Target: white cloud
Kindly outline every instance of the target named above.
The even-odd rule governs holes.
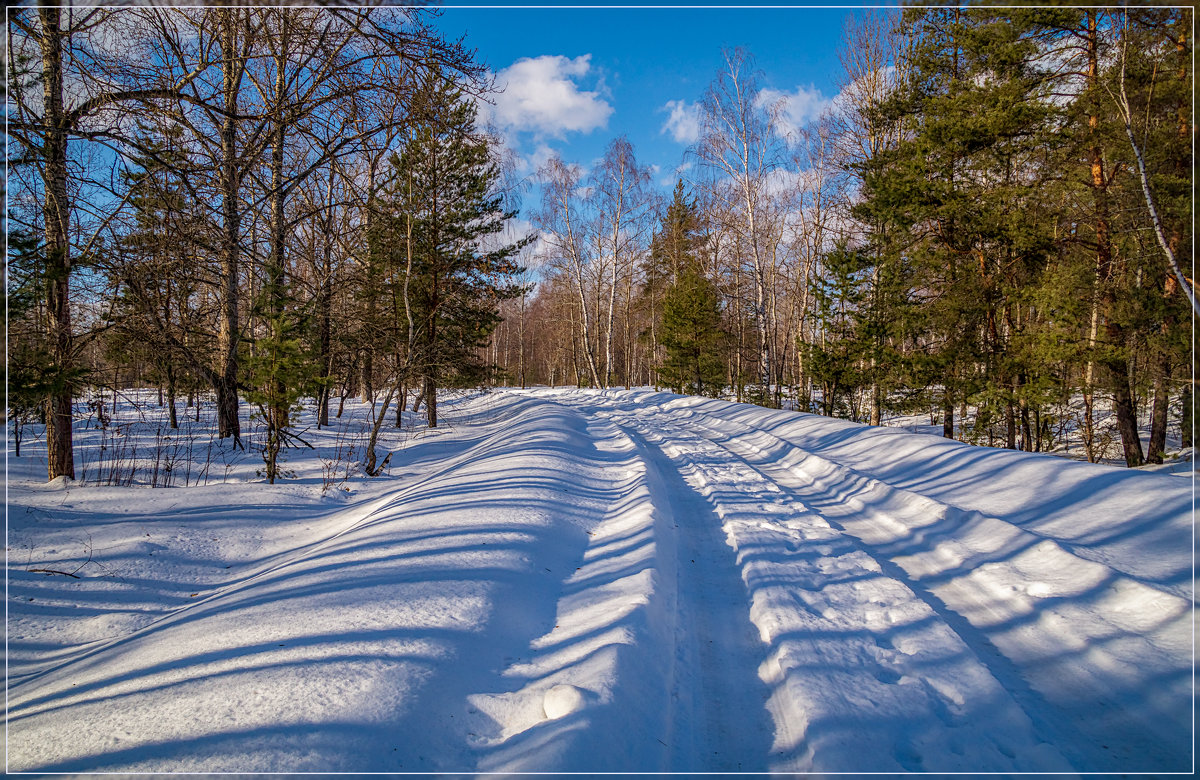
[[[605,127],[613,108],[605,99],[602,85],[594,91],[582,90],[578,81],[591,72],[590,54],[574,58],[552,55],[521,59],[497,73],[497,83],[504,91],[494,97],[495,103],[490,112],[490,118],[499,126],[508,130],[532,132],[539,136],[562,138],[566,132],[588,132]]]
[[[535,174],[552,157],[559,153],[547,144],[541,142],[532,152],[520,156],[518,166],[518,172],[522,174],[529,175]]]
[[[779,112],[777,129],[780,136],[791,136],[806,125],[832,108],[834,99],[825,97],[815,86],[804,87],[800,85],[791,93],[768,88],[761,91],[757,100],[760,106],[779,105]]]
[[[699,137],[699,126],[698,107],[694,104],[690,104],[682,100],[673,100],[667,102],[661,110],[669,112],[669,116],[661,128],[661,133],[669,133],[674,140],[679,143],[690,144],[696,142]]]
[[[778,168],[773,170],[768,174],[764,183],[767,194],[773,197],[780,197],[785,196],[794,191],[803,183],[805,176],[804,172],[790,170],[782,168]]]

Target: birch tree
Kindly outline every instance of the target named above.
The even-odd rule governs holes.
[[[778,106],[764,105],[751,57],[741,49],[724,52],[724,67],[703,96],[699,105],[700,137],[694,149],[695,156],[712,174],[708,184],[712,198],[720,204],[719,219],[730,219],[729,228],[736,233],[749,266],[752,295],[750,312],[757,332],[757,379],[761,393],[768,394],[773,376],[768,284],[773,272],[773,249],[769,228],[769,179],[781,164],[781,143],[778,130]]]
[[[596,285],[592,282],[595,260],[590,247],[585,216],[582,212],[582,198],[578,191],[582,177],[578,168],[568,165],[555,155],[538,170],[543,189],[542,204],[537,220],[552,263],[561,269],[570,280],[579,308],[579,328],[587,371],[593,387],[603,387],[598,364],[594,333],[598,327],[589,299],[596,293]]]
[[[650,172],[637,163],[632,146],[624,136],[610,142],[603,157],[591,175],[592,190],[590,199],[596,222],[594,233],[601,267],[607,270],[607,297],[604,330],[604,366],[603,387],[611,386],[614,364],[614,346],[616,302],[619,288],[624,283],[628,300],[637,263],[644,252],[653,195],[649,188]],[[627,315],[624,348],[627,352],[631,349]],[[628,369],[622,371],[624,382],[628,382]]]

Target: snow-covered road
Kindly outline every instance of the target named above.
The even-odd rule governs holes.
[[[927,436],[760,408],[645,391],[542,391],[492,393],[446,407],[451,427],[396,454],[401,466],[340,504],[312,497],[311,486],[226,485],[157,491],[10,484],[8,767],[15,771],[441,771],[1188,772],[1193,768],[1193,501],[1191,480],[967,446]],[[74,565],[68,547],[86,533],[95,575],[76,580],[28,571]]]

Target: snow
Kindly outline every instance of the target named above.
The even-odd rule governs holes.
[[[355,474],[369,408],[352,402],[332,428],[304,432],[314,449],[288,451],[293,478],[269,486],[256,477],[256,454],[211,439],[211,420],[192,421],[165,446],[157,409],[132,394],[121,408],[137,421],[79,431],[80,459],[90,467],[81,481],[44,482],[45,444],[31,435],[8,461],[7,770],[42,772],[1061,772],[1159,773],[1193,771],[1194,545],[1192,478],[970,446],[918,433],[645,390],[586,391],[541,389],[455,396],[442,402],[443,428],[424,432],[411,414],[380,445],[394,454],[389,475],[369,480]],[[136,485],[162,476],[147,462],[132,475],[126,460],[171,448],[189,453],[163,489]]]

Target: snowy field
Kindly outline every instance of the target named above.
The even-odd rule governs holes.
[[[650,391],[536,390],[450,396],[442,402],[443,428],[428,432],[410,414],[381,441],[380,452],[395,451],[387,475],[369,480],[358,475],[368,409],[352,403],[333,427],[318,431],[309,410],[295,420],[312,447],[287,451],[288,480],[265,485],[249,419],[247,452],[214,440],[209,417],[164,432],[161,408],[129,396],[105,428],[81,419],[77,435],[80,483],[45,483],[45,446],[33,429],[7,467],[7,769],[40,772],[262,772],[695,771],[1172,773],[1194,770],[1194,473],[1152,473],[961,444],[918,433]]]

